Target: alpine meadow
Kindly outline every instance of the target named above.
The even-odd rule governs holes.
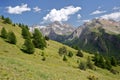
[[[51,0],[51,4],[49,1],[45,0],[44,1],[38,0],[33,1],[31,0],[26,1],[22,0],[18,1],[14,0],[8,1],[10,0],[5,0],[0,2],[0,80],[120,80],[120,5],[119,7],[120,1],[108,0],[104,1],[98,0],[88,1],[90,0],[80,1],[76,0],[76,1],[71,0],[67,1],[63,0],[58,1],[54,0]]]

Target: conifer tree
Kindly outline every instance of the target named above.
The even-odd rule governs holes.
[[[105,68],[105,61],[103,56],[98,54],[95,54],[94,61],[95,63],[94,64],[99,67],[104,68]]]
[[[29,31],[26,27],[22,27],[22,35],[24,39],[30,39],[31,37],[31,35]]]
[[[94,63],[97,67],[99,64],[99,60],[100,56],[97,54],[95,54],[93,61],[96,63]]]
[[[83,53],[79,50],[78,49],[77,56],[82,57],[83,57]]]
[[[117,66],[117,61],[113,55],[111,58],[111,65],[116,66]]]
[[[106,69],[110,70],[112,67],[111,63],[109,58],[106,58],[106,60],[105,65]]]
[[[98,67],[105,68],[105,61],[103,56],[101,54],[98,62],[98,64],[99,62]]]
[[[45,36],[45,40],[49,41],[49,37],[47,36]]]
[[[4,23],[12,24],[12,22],[9,17],[8,17],[4,19]]]
[[[3,27],[1,31],[1,37],[5,39],[7,38],[7,32],[5,28]]]
[[[88,55],[87,62],[87,67],[90,69],[94,69],[94,67],[91,61],[89,56]]]
[[[112,67],[111,63],[110,58],[106,56],[107,57],[104,57],[101,55],[96,54],[94,58],[95,65],[101,68],[108,69],[109,71]]]
[[[69,51],[68,56],[70,57],[74,56],[73,55],[72,51]]]
[[[44,49],[45,46],[46,48],[46,42],[40,31],[37,29],[35,29],[33,35],[33,43],[35,47],[40,49]]]
[[[63,61],[67,61],[67,57],[64,55],[63,57]]]
[[[8,35],[7,39],[9,43],[13,44],[17,44],[15,43],[17,42],[15,34],[13,32],[9,32]]]
[[[20,27],[22,27],[22,24],[20,23],[17,25]]]
[[[1,18],[3,21],[5,19],[3,15],[2,14]]]
[[[29,54],[33,54],[35,50],[34,47],[34,46],[30,39],[25,39],[25,41],[23,45],[23,49],[22,50],[27,53]]]

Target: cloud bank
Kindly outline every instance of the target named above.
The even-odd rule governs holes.
[[[120,21],[120,12],[112,12],[114,13],[107,14],[100,17],[100,18],[107,19],[112,19],[118,21]]]
[[[33,8],[34,12],[40,12],[42,10],[37,6]]]
[[[16,7],[9,6],[5,8],[7,8],[7,12],[11,14],[22,14],[22,13],[27,11],[31,11],[31,7],[30,9],[27,4],[22,4],[19,6],[14,6]]]
[[[53,21],[58,21],[62,22],[63,21],[67,21],[70,17],[70,15],[72,15],[79,11],[80,9],[81,11],[81,7],[68,6],[68,7],[61,8],[60,10],[53,9],[44,17],[43,18],[44,23],[46,21],[55,22]]]
[[[107,11],[103,11],[97,10],[93,12],[89,15],[93,15],[105,13]]]

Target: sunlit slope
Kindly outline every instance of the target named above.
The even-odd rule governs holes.
[[[78,67],[79,63],[76,61],[86,61],[87,57],[90,56],[94,56],[83,51],[84,57],[82,58],[76,57],[76,53],[77,51],[67,46],[57,42],[51,40],[47,41],[47,48],[45,48],[45,50],[36,49],[34,54],[32,54],[30,55],[25,53],[20,50],[21,47],[24,42],[24,40],[21,35],[21,28],[17,26],[13,26],[8,24],[3,24],[0,20],[0,32],[2,27],[6,27],[4,28],[8,31],[13,31],[15,34],[17,38],[17,44],[15,45],[7,43],[5,40],[0,37],[0,80],[88,80],[87,76],[88,77],[90,75],[97,77],[98,77],[99,80],[120,80],[120,75],[114,75],[108,71],[103,69],[97,68],[96,67],[96,71],[95,71],[88,69],[85,71],[80,70]],[[61,47],[63,46],[67,47],[68,52],[69,51],[72,51],[74,54],[75,55],[71,58],[67,57],[68,61],[66,62],[62,60],[64,56],[60,56],[58,53],[59,48]],[[42,62],[43,56],[41,56],[43,52],[44,52],[46,59],[47,60],[43,61]],[[120,70],[120,67],[115,68]]]

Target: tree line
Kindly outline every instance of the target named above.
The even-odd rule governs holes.
[[[34,29],[34,32],[32,33],[29,32],[29,30],[28,26],[20,23],[18,24],[17,24],[22,30],[21,29],[21,34],[23,37],[25,39],[23,44],[21,50],[29,54],[33,54],[35,52],[35,48],[44,49],[46,46],[46,41],[44,40],[48,40],[50,39],[46,36],[44,37],[38,29]],[[0,36],[7,42],[12,43],[10,44],[15,44],[16,46],[17,40],[15,33],[11,31],[7,32],[7,31],[4,26],[1,30],[1,35]],[[0,16],[0,17],[3,21],[4,24],[12,24],[12,22],[9,17],[5,18],[4,16]]]

